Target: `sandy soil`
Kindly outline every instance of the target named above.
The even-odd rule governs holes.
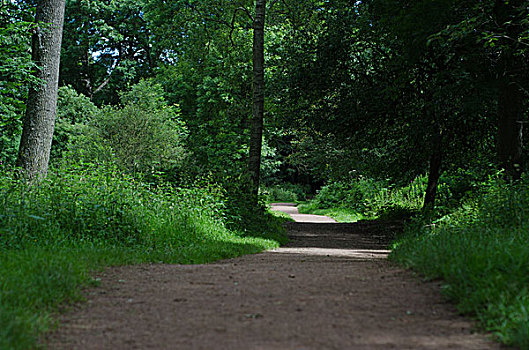
[[[387,246],[398,227],[395,223],[360,223],[354,224],[310,223],[318,218],[299,216],[297,220],[310,222],[288,223],[291,241],[286,247],[260,254],[203,265],[186,266],[176,265],[144,265],[113,268],[100,275],[102,286],[87,291],[88,302],[77,306],[61,317],[61,328],[46,339],[50,349],[481,349],[499,349],[503,347],[474,332],[471,323],[458,315],[453,306],[444,301],[439,292],[439,283],[422,281],[407,271],[396,267],[386,260]]]

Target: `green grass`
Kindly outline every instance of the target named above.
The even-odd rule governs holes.
[[[359,213],[354,209],[348,208],[333,208],[321,209],[316,207],[309,202],[298,205],[298,209],[300,213],[305,214],[322,215],[330,217],[334,219],[338,222],[347,223],[353,223],[367,218],[363,214]]]
[[[261,195],[268,203],[277,202],[296,202],[300,200],[304,200],[309,189],[305,186],[298,184],[283,183],[270,186],[262,186],[259,191]]]
[[[444,280],[443,293],[456,303],[460,311],[474,316],[483,328],[494,333],[500,341],[524,349],[529,349],[529,182],[527,178],[520,183],[514,185],[495,180],[482,186],[486,188],[481,195],[467,201],[461,209],[432,223],[428,220],[418,221],[408,227],[405,236],[396,243],[391,258],[403,265],[411,268],[432,279],[440,278]]]
[[[28,187],[5,172],[0,173],[0,248],[0,349],[26,349],[35,347],[40,335],[54,326],[53,315],[61,304],[81,300],[80,289],[93,284],[92,273],[110,266],[148,262],[189,264],[202,263],[258,252],[279,246],[278,240],[286,239],[278,219],[264,213],[255,213],[256,225],[253,230],[242,232],[228,229],[225,223],[229,221],[221,188],[207,185],[201,187],[175,188],[166,185],[153,187],[138,181],[109,166],[70,164],[50,173],[47,180],[38,186]]]
[[[403,266],[411,268],[429,278],[444,280],[443,293],[456,304],[461,312],[475,317],[484,329],[493,333],[499,341],[524,349],[529,349],[529,178],[525,177],[518,184],[507,183],[498,176],[482,183],[473,183],[474,193],[467,192],[466,197],[457,192],[457,184],[450,186],[444,183],[440,185],[438,206],[435,212],[420,213],[423,198],[425,179],[419,178],[403,188],[387,188],[381,183],[366,179],[349,183],[332,183],[323,188],[314,199],[299,206],[300,212],[330,216],[341,222],[352,222],[358,219],[388,219],[416,217],[408,226],[403,237],[398,240],[390,257]],[[457,204],[453,197],[467,198]]]
[[[290,215],[284,212],[278,211],[273,211],[269,209],[268,208],[268,213],[274,217],[278,218],[281,222],[290,222],[294,221]]]
[[[391,219],[408,218],[419,211],[422,206],[426,181],[426,177],[422,176],[417,178],[406,186],[398,187],[390,187],[386,182],[364,178],[360,178],[348,181],[331,182],[322,188],[312,200],[301,204],[299,208],[301,213],[329,216],[340,222],[355,222],[359,220],[368,220],[380,218]]]

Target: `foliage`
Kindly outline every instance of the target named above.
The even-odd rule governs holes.
[[[323,187],[309,203],[301,206],[300,210],[304,212],[316,213],[320,209],[345,209],[346,212],[357,213],[352,216],[371,218],[375,218],[381,216],[388,217],[405,217],[417,211],[421,208],[426,184],[425,177],[418,177],[405,186],[399,187],[391,187],[385,182],[367,178],[361,176],[348,182],[342,181],[332,182]]]
[[[48,178],[37,186],[29,187],[6,172],[0,173],[0,196],[3,204],[0,208],[0,348],[25,349],[33,347],[39,333],[50,327],[50,315],[61,302],[80,300],[79,288],[92,282],[90,273],[105,266],[145,262],[186,263],[202,263],[254,252],[277,246],[277,242],[267,239],[255,238],[250,230],[243,233],[226,229],[225,192],[217,186],[204,183],[182,189],[164,183],[155,187],[138,181],[111,164],[85,164],[73,162],[66,156],[59,168],[50,170]],[[285,237],[280,225],[271,216],[263,216],[261,229],[256,235]]]
[[[75,143],[76,139],[82,138],[87,129],[86,125],[100,115],[100,110],[85,96],[77,92],[70,86],[59,87],[58,96],[57,114],[51,152],[51,160],[60,158],[67,149],[70,144]]]
[[[273,216],[281,219],[282,222],[292,222],[294,221],[290,215],[284,212],[278,211],[276,211],[268,209],[268,212]]]
[[[18,144],[22,129],[22,119],[25,109],[25,101],[30,86],[37,86],[40,82],[34,78],[32,74],[35,65],[31,60],[30,48],[31,44],[31,33],[34,25],[31,21],[34,10],[29,6],[10,1],[1,1],[0,6],[0,164],[4,163],[13,164],[18,150]]]
[[[179,57],[177,64],[168,64],[160,68],[157,79],[166,89],[169,103],[179,104],[181,111],[181,117],[190,132],[187,141],[188,150],[195,156],[188,165],[189,169],[200,175],[212,174],[219,179],[240,176],[246,166],[249,137],[248,126],[251,109],[251,78],[250,50],[244,51],[237,47],[232,49],[223,41],[228,39],[219,35],[220,44],[215,41],[209,42],[209,50],[204,49],[199,58],[195,57],[196,52],[192,51]],[[241,40],[241,46],[248,38],[235,36],[233,40]]]
[[[84,95],[79,93],[70,86],[64,86],[59,88],[58,93],[57,119],[56,122],[60,122],[72,124],[82,123],[85,124],[95,117],[98,112],[98,107],[93,103]]]
[[[427,220],[409,229],[424,233],[404,240],[397,253],[402,259],[423,260],[413,249],[427,252],[430,243],[462,250],[497,249],[485,269],[505,269],[504,250],[525,257],[512,246],[524,233],[498,233],[525,211],[525,203],[513,193],[527,194],[523,186],[481,181],[502,163],[498,137],[503,134],[507,143],[523,136],[501,132],[502,111],[515,104],[513,121],[518,127],[527,121],[529,13],[525,0],[427,0],[405,1],[391,0],[269,1],[266,25],[266,96],[261,198],[257,207],[252,203],[247,168],[252,89],[252,1],[246,0],[116,0],[68,0],[62,53],[58,115],[52,155],[51,179],[30,190],[3,173],[0,190],[6,206],[0,209],[1,230],[13,230],[0,238],[5,253],[0,256],[35,272],[41,264],[53,283],[85,283],[90,264],[107,264],[115,252],[119,262],[170,260],[178,254],[187,262],[214,257],[218,250],[234,253],[238,246],[199,239],[195,231],[238,232],[238,236],[256,235],[284,242],[277,220],[265,212],[267,201],[302,201],[321,188],[313,199],[299,208],[304,212],[324,213],[343,221],[414,216],[422,206],[428,173],[434,159],[441,159],[437,202]],[[28,88],[39,84],[30,73],[36,68],[30,59],[30,37],[33,26],[33,1],[2,1],[0,11],[0,170],[15,161]],[[526,302],[505,292],[505,305],[490,304],[491,313],[513,312],[498,329],[506,341],[524,345],[522,337],[508,330],[524,319],[514,311]],[[78,251],[86,258],[86,267],[67,266]],[[13,314],[0,312],[0,331],[11,332],[7,322]],[[513,86],[521,97],[512,103],[502,98]],[[457,292],[469,286],[463,278],[450,284]],[[520,150],[527,161],[527,140],[509,150]],[[469,269],[465,278],[477,281],[483,273]],[[520,208],[507,211],[500,207],[520,202]],[[191,232],[173,239],[172,229]],[[21,253],[37,257],[23,265]],[[452,213],[466,197],[466,208]],[[256,246],[243,246],[242,251],[253,251]],[[466,251],[464,258],[480,260]],[[173,221],[185,222],[184,229]]]
[[[137,173],[146,175],[169,171],[174,178],[181,169],[186,153],[184,147],[187,130],[180,118],[178,106],[170,106],[165,102],[161,86],[143,80],[121,95],[122,107],[105,107],[96,117],[91,119],[82,137],[74,140],[73,148],[88,161],[116,161],[119,167],[132,173]]]
[[[118,92],[125,90],[130,85],[137,83],[143,78],[151,78],[160,54],[153,46],[151,35],[148,25],[144,18],[144,1],[130,0],[109,1],[87,0],[69,0],[66,7],[61,72],[60,80],[62,85],[71,85],[79,92],[87,96],[99,105],[107,103],[116,104],[120,101]]]
[[[299,184],[284,183],[275,185],[262,187],[260,190],[260,194],[262,194],[267,202],[296,202],[307,199],[306,198],[308,190],[307,187]]]
[[[529,292],[527,288],[529,281],[529,235],[529,180],[526,176],[520,183],[508,183],[498,178],[494,178],[482,184],[480,194],[468,198],[458,211],[432,222],[426,220],[418,220],[408,227],[405,236],[396,243],[392,258],[403,265],[410,267],[432,279],[443,278],[444,282],[443,292],[456,303],[462,312],[475,315],[483,327],[497,335],[501,341],[524,349],[529,348],[529,336],[528,332],[529,318]]]
[[[353,223],[362,220],[369,219],[371,218],[365,216],[354,209],[344,207],[323,209],[319,208],[315,202],[309,202],[299,205],[298,208],[300,213],[305,214],[324,215],[332,218],[338,222],[345,223]]]

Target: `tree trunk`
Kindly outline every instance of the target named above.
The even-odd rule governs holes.
[[[251,190],[254,197],[254,202],[257,203],[257,197],[259,186],[260,177],[261,155],[263,128],[264,106],[264,28],[265,20],[266,0],[256,0],[256,8],[254,20],[253,57],[253,111],[251,125],[251,129],[249,149],[249,172],[252,186]]]
[[[523,170],[522,124],[524,112],[524,95],[519,83],[521,72],[517,71],[525,63],[515,54],[518,44],[515,40],[504,42],[498,65],[499,86],[498,97],[498,132],[496,141],[499,165],[505,170],[508,176],[514,179],[519,179]],[[521,26],[515,25],[519,19],[520,7],[524,4],[524,0],[514,0],[510,1],[496,0],[495,9],[496,21],[500,26],[499,31],[505,31],[510,38],[517,38],[520,34]]]
[[[427,188],[426,189],[423,207],[423,211],[434,206],[437,193],[438,183],[441,174],[442,158],[442,135],[439,129],[433,138],[432,147],[432,153],[430,157],[429,171]]]
[[[40,0],[37,5],[36,16],[37,28],[32,40],[32,58],[38,67],[35,72],[35,76],[44,82],[40,86],[29,91],[28,102],[23,124],[23,131],[16,165],[21,167],[25,177],[32,181],[37,181],[45,177],[47,172],[56,116],[60,53],[64,18],[65,0]]]
[[[497,147],[499,162],[501,167],[506,170],[507,175],[514,179],[519,179],[522,172],[522,125],[521,121],[523,116],[523,94],[515,83],[505,82],[501,84],[498,101],[498,124]]]

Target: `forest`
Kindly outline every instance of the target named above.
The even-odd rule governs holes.
[[[53,315],[62,303],[82,300],[81,288],[98,283],[90,274],[107,266],[152,262],[195,264],[264,251],[288,241],[282,223],[287,219],[268,210],[271,202],[297,202],[301,212],[328,215],[343,223],[370,220],[404,221],[406,226],[392,246],[391,260],[429,279],[443,279],[443,294],[502,343],[529,350],[529,142],[523,131],[529,121],[529,2],[522,0],[120,0],[0,0],[0,320],[0,349],[29,349],[54,326]]]

